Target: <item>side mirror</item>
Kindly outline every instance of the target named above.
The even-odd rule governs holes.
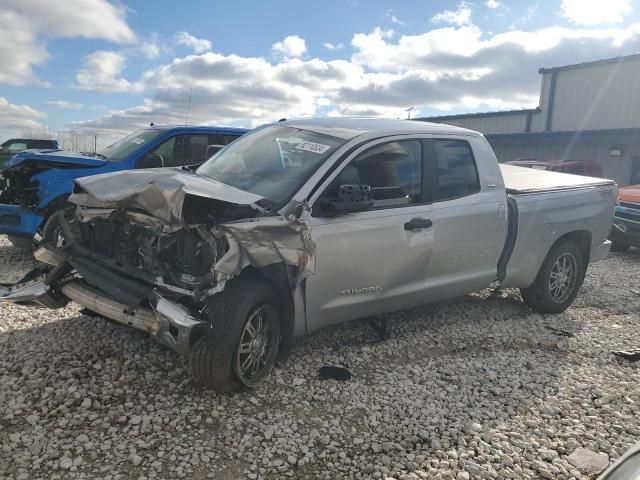
[[[208,145],[206,151],[206,153],[205,158],[208,159],[225,147],[222,145]]]
[[[367,211],[372,207],[374,202],[370,185],[358,184],[342,184],[336,189],[335,194],[325,198],[322,203],[322,210],[329,215],[335,215]]]

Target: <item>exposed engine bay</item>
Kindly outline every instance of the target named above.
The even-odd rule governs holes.
[[[17,167],[13,168],[7,168],[2,171],[2,176],[6,187],[0,193],[0,203],[15,204],[30,208],[36,207],[39,203],[38,193],[39,183],[37,180],[32,180],[33,176],[52,167],[40,163],[24,162]]]

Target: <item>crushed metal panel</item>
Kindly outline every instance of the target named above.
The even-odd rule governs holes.
[[[309,274],[315,272],[315,244],[312,239],[308,225],[301,220],[290,221],[280,217],[266,217],[245,221],[222,224],[218,227],[226,233],[230,248],[220,260],[213,266],[215,271],[231,276],[239,274],[244,268],[250,265],[257,268],[281,262],[297,267],[300,273]]]
[[[240,205],[248,205],[261,210],[256,204],[262,197],[216,181],[212,179],[175,169],[149,169],[117,172],[80,178],[74,181],[87,193],[73,193],[69,198],[70,202],[87,207],[102,208],[131,208],[140,209],[168,223],[181,223],[185,195],[193,195]]]

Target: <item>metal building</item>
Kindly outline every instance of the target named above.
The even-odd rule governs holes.
[[[460,126],[482,132],[493,147],[500,161],[523,159],[548,160],[594,160],[599,162],[606,176],[615,180],[621,185],[640,182],[640,54],[551,68],[541,68],[542,81],[539,106],[532,109],[419,118],[423,120]]]

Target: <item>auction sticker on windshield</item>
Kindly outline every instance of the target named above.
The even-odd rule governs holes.
[[[145,139],[138,137],[137,137],[130,140],[131,142],[139,145],[145,142]]]
[[[296,149],[308,151],[313,153],[322,154],[326,152],[331,146],[318,143],[306,141],[304,141],[296,146]]]

